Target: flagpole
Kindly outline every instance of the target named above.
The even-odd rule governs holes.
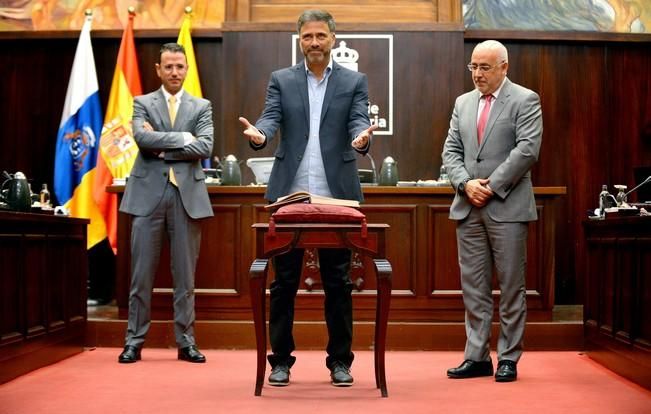
[[[128,21],[124,30],[118,54],[101,135],[101,142],[93,191],[93,196],[106,221],[107,233],[113,251],[117,254],[117,217],[118,203],[117,194],[106,193],[106,187],[111,185],[117,180],[124,180],[129,174],[138,153],[131,126],[131,120],[133,112],[133,98],[142,94],[142,90],[133,35],[133,24],[136,13],[134,7],[128,7]]]

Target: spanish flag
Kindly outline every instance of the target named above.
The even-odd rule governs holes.
[[[112,184],[114,178],[125,178],[130,172],[138,153],[138,148],[134,139],[131,124],[133,109],[133,97],[142,94],[142,90],[133,34],[133,22],[135,14],[130,7],[128,22],[123,34],[113,78],[103,127],[101,134],[99,154],[97,162],[93,192],[93,197],[99,208],[106,224],[106,231],[113,252],[117,254],[117,218],[118,204],[117,195],[105,192],[106,187]]]
[[[71,216],[89,218],[90,222],[88,228],[87,249],[106,238],[106,229],[104,220],[92,196],[98,145],[97,139],[101,130],[101,112],[97,77],[90,35],[92,20],[92,16],[87,14],[80,35],[74,59],[56,144],[54,176],[54,189],[58,202],[70,211]]]

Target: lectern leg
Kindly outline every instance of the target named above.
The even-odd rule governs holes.
[[[385,360],[386,338],[389,311],[390,305],[392,281],[392,269],[388,260],[384,259],[374,259],[375,268],[377,280],[377,287],[378,291],[377,296],[376,312],[375,335],[375,347],[374,354],[376,387],[380,388],[382,397],[388,397],[385,370]]]
[[[254,396],[261,396],[264,379],[266,364],[266,338],[265,295],[266,280],[268,268],[268,259],[255,259],[250,268],[250,293],[256,339],[257,359],[257,367],[255,389]]]

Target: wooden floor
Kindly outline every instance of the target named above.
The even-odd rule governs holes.
[[[445,350],[456,351],[463,350],[465,342],[465,331],[464,324],[460,322],[393,322],[390,319],[387,336],[387,350],[423,350],[440,351]],[[552,351],[557,350],[583,350],[583,322],[582,307],[577,305],[555,306],[552,322],[528,322],[525,333],[525,349],[530,350]],[[195,335],[199,346],[204,349],[255,349],[254,327],[252,321],[196,320],[195,325]],[[116,305],[89,307],[85,346],[90,347],[123,347],[127,320],[119,319]],[[294,329],[294,335],[298,349],[324,349],[327,336],[325,323],[321,321],[296,321]],[[173,321],[165,320],[157,320],[153,322],[145,345],[149,347],[172,348],[176,346],[173,331]],[[355,322],[354,327],[354,350],[373,349],[374,326],[373,322]],[[493,323],[493,340],[497,339],[499,326]]]

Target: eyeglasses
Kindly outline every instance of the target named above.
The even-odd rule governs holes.
[[[485,64],[478,65],[476,64],[468,64],[467,67],[470,72],[478,71],[482,73],[488,72],[505,63],[507,61],[503,61],[493,66]]]

